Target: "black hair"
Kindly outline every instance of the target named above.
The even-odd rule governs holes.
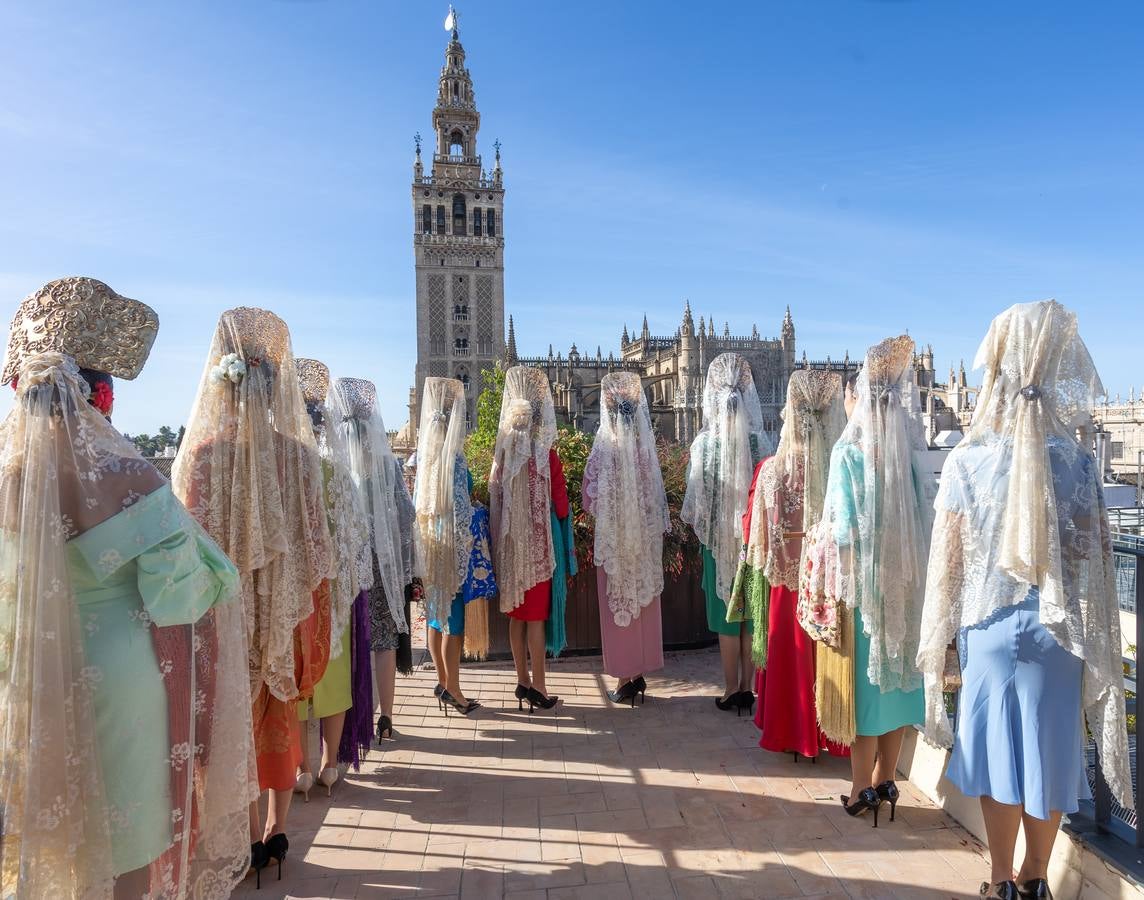
[[[104,372],[85,368],[80,368],[80,374],[87,383],[90,389],[94,392],[99,384],[105,384],[109,387],[113,388],[114,384],[112,376]]]

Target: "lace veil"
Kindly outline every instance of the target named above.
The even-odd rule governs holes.
[[[1077,429],[1089,425],[1094,402],[1104,391],[1091,357],[1078,333],[1076,315],[1054,300],[1012,306],[994,320],[974,362],[985,374],[969,433],[947,460],[939,493],[918,663],[926,678],[928,736],[943,743],[953,740],[942,705],[941,682],[945,649],[961,629],[983,622],[998,611],[1022,602],[1033,586],[1039,589],[1040,620],[1064,649],[1085,661],[1083,701],[1090,731],[1097,743],[1108,785],[1122,806],[1132,807],[1132,786],[1128,766],[1120,632],[1111,538],[1099,472],[1077,437]],[[955,481],[968,479],[995,495],[990,509],[967,514],[950,496]],[[989,451],[984,466],[970,474],[962,460],[983,448]],[[1056,478],[1052,457],[1071,475]]]
[[[83,536],[121,512],[130,530],[132,508],[166,486],[166,481],[88,401],[90,391],[79,366],[131,379],[141,370],[159,323],[148,306],[119,296],[95,279],[71,278],[51,283],[19,307],[4,368],[4,380],[17,380],[15,403],[0,428],[0,894],[7,897],[110,898],[114,892],[113,836],[125,812],[108,804],[94,700],[104,674],[85,649],[85,622],[77,605],[70,556],[83,553]],[[150,636],[167,709],[167,721],[150,723],[167,735],[162,751],[169,767],[170,836],[167,848],[143,874],[148,896],[168,900],[185,897],[225,898],[244,874],[248,857],[248,805],[254,797],[249,696],[244,689],[245,658],[236,580],[219,582],[233,591],[191,624],[157,625],[141,606],[139,624]],[[130,546],[151,540],[140,524],[123,554],[109,545],[88,563],[104,578],[126,563]],[[176,518],[183,512],[170,499]]]
[[[466,424],[464,388],[458,379],[431,377],[424,381],[420,426],[416,453],[418,461],[414,494],[414,503],[419,534],[417,569],[422,578],[427,617],[439,622],[447,621],[451,603],[467,574],[472,539],[470,531],[472,507],[467,485],[458,490],[457,461],[463,458]]]
[[[362,496],[381,582],[391,614],[399,632],[408,633],[409,627],[404,614],[404,591],[411,578],[406,562],[412,555],[402,551],[406,538],[402,533],[396,492],[406,490],[400,474],[400,466],[391,449],[378,405],[375,385],[368,380],[356,378],[338,378],[334,385],[333,397],[337,421],[345,436],[353,479]]]
[[[836,373],[817,370],[799,370],[792,373],[788,384],[782,431],[775,455],[764,463],[754,497],[746,560],[755,570],[762,571],[770,584],[797,591],[804,535],[815,525],[821,515],[825,498],[831,450],[844,428],[846,421],[842,400],[841,381]]]
[[[639,375],[627,371],[606,374],[601,385],[601,420],[586,467],[585,483],[593,494],[595,522],[594,558],[607,574],[608,605],[618,627],[627,627],[663,590],[662,536],[671,526],[649,410]]]
[[[716,583],[719,596],[725,600],[730,598],[742,547],[741,517],[744,513],[756,464],[774,449],[764,428],[762,410],[749,363],[737,353],[724,353],[714,359],[708,368],[703,397],[703,428],[692,443],[687,486],[681,516],[683,521],[690,524],[702,544],[709,549],[716,563]]]
[[[501,611],[508,612],[523,604],[525,592],[535,585],[552,578],[555,565],[551,520],[551,480],[549,452],[556,438],[555,412],[547,376],[541,369],[517,366],[507,370],[490,481],[490,518]]]
[[[822,521],[829,544],[824,568],[828,595],[840,598],[848,608],[859,610],[870,645],[868,678],[883,691],[916,689],[922,681],[915,667],[924,593],[931,519],[932,481],[920,458],[926,448],[919,396],[913,366],[914,341],[905,335],[885,340],[869,350],[856,384],[857,404],[833,452]]]
[[[312,592],[335,573],[335,560],[327,521],[318,448],[299,385],[288,328],[275,313],[242,306],[221,314],[171,477],[176,494],[237,566],[243,581],[252,697],[264,681],[272,695],[285,702],[298,698],[294,653],[294,629],[314,611]]]
[[[360,591],[372,586],[373,578],[369,530],[361,497],[353,481],[345,435],[337,425],[330,397],[331,381],[328,367],[317,359],[297,358],[295,362],[306,408],[310,416],[323,468],[326,507],[338,576],[333,580],[330,615],[331,658],[337,658],[343,650],[341,637],[350,620],[352,605]]]

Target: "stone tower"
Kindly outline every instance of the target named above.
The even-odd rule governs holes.
[[[504,356],[503,233],[503,189],[499,141],[495,146],[495,164],[491,172],[484,170],[477,146],[480,118],[455,19],[439,77],[437,101],[432,118],[435,137],[430,174],[426,175],[420,139],[417,135],[412,190],[416,284],[417,352],[415,383],[416,410],[410,424],[414,435],[419,422],[422,387],[426,376],[455,377],[465,383],[470,427],[475,426],[475,402],[482,385],[481,373]]]
[[[684,316],[679,332],[679,357],[677,369],[678,382],[674,397],[675,415],[675,439],[688,444],[694,438],[701,424],[701,383],[698,346],[689,302],[685,302]]]

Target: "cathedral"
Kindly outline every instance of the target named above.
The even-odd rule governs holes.
[[[624,327],[617,352],[582,354],[574,343],[566,354],[549,346],[546,355],[519,354],[511,316],[505,333],[504,284],[504,186],[499,141],[491,171],[484,167],[476,144],[480,123],[472,81],[454,17],[432,116],[434,143],[428,175],[417,135],[412,187],[416,297],[417,355],[414,386],[410,392],[408,424],[394,436],[394,448],[403,455],[415,448],[422,386],[427,376],[454,377],[464,383],[470,428],[474,425],[482,373],[497,365],[527,365],[545,370],[552,387],[558,420],[592,433],[599,422],[600,382],[609,371],[633,371],[642,378],[657,432],[667,438],[689,443],[702,425],[702,392],[708,365],[720,352],[738,352],[750,363],[763,410],[765,428],[777,442],[788,378],[799,367],[836,371],[841,378],[859,367],[846,353],[842,360],[797,358],[794,321],[788,306],[777,337],[764,339],[754,325],[749,335],[732,335],[728,322],[719,330],[713,320],[700,316],[697,327],[687,301],[674,334],[651,335],[646,316],[638,334]],[[966,420],[970,405],[964,370],[945,385],[936,383],[932,347],[918,352],[915,367],[930,439]]]

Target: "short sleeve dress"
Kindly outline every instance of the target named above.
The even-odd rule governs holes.
[[[167,697],[153,642],[153,628],[195,623],[216,604],[238,596],[239,580],[236,568],[165,485],[68,542],[69,571],[83,633],[86,665],[98,671],[94,694],[97,737],[111,823],[112,860],[117,875],[145,866],[160,856],[172,841]]]

